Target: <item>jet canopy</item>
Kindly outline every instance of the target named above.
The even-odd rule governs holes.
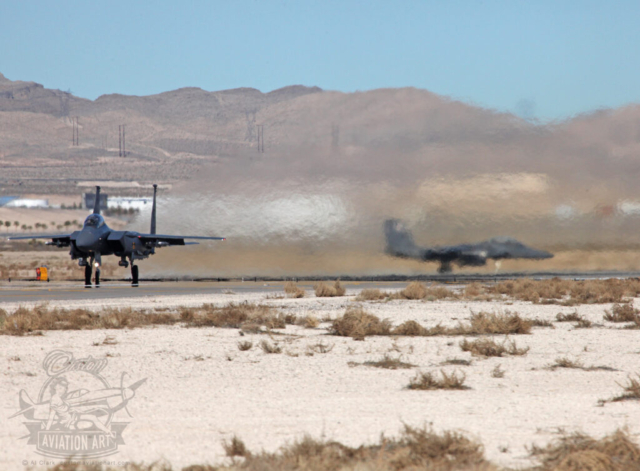
[[[91,214],[85,219],[84,226],[87,227],[94,227],[98,228],[104,225],[104,220],[102,216],[98,214]]]

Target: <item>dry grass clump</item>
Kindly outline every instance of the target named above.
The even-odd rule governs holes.
[[[334,297],[345,296],[346,290],[341,284],[339,280],[336,280],[333,286],[331,286],[323,282],[318,283],[314,287],[316,297]]]
[[[380,360],[374,361],[365,361],[363,364],[366,366],[389,369],[409,369],[415,367],[416,365],[402,361],[400,357],[396,358],[392,357],[388,354],[385,354]]]
[[[420,300],[424,299],[433,300],[452,298],[457,298],[458,296],[453,291],[441,286],[431,287],[427,287],[422,283],[414,281],[402,290],[390,296],[393,299]]]
[[[20,307],[12,314],[0,313],[0,335],[15,335],[19,336],[47,330],[76,330],[133,328],[154,325],[170,325],[179,322],[177,316],[167,313],[148,313],[144,311],[135,311],[130,308],[116,309],[108,309],[98,313],[83,309],[73,309],[51,308],[43,304],[32,308]]]
[[[546,471],[631,471],[640,469],[640,447],[632,441],[627,430],[619,430],[599,440],[594,439],[580,433],[564,436],[543,448],[534,445],[531,450],[531,455],[539,460],[541,465],[537,470]]]
[[[454,371],[448,374],[443,370],[440,370],[441,375],[440,379],[430,372],[420,372],[412,379],[406,389],[429,390],[444,389],[465,390],[470,388],[463,384],[467,376],[463,373],[458,374]]]
[[[556,321],[559,322],[575,322],[573,321],[579,322],[585,319],[583,317],[579,315],[577,311],[573,311],[575,312],[565,314],[563,313],[558,313],[556,316]]]
[[[217,307],[211,304],[204,304],[199,308],[182,308],[180,314],[180,318],[187,326],[194,327],[204,327],[208,326],[234,328],[243,328],[247,326],[263,326],[270,329],[277,328],[283,328],[288,324],[295,322],[295,316],[286,316],[269,306],[245,302],[241,303],[230,303],[222,307]]]
[[[614,304],[610,310],[605,310],[604,320],[611,322],[619,323],[624,322],[638,322],[638,316],[640,312],[638,309],[634,308],[631,302],[627,303],[621,304]]]
[[[377,301],[386,299],[391,297],[391,294],[377,289],[364,289],[356,296],[356,301]]]
[[[272,344],[266,340],[262,340],[260,344],[261,349],[266,353],[269,354],[278,354],[282,353],[282,348],[277,342]]]
[[[484,458],[484,451],[482,445],[467,438],[460,433],[447,431],[439,434],[427,428],[415,428],[406,425],[399,438],[380,437],[380,443],[353,448],[334,441],[321,440],[306,436],[283,447],[275,453],[263,452],[256,454],[250,453],[241,441],[228,445],[228,455],[243,456],[243,461],[233,461],[232,464],[214,469],[227,470],[263,471],[268,470],[302,470],[306,471],[349,470],[359,469],[364,470],[396,471],[422,469],[431,469],[441,471],[465,470],[488,471],[497,469]],[[209,471],[215,468],[194,468],[190,471]]]
[[[284,286],[284,290],[288,297],[293,298],[301,298],[305,296],[305,290],[302,288],[298,287],[296,283],[294,282],[288,281],[290,282],[286,282]]]
[[[389,335],[391,330],[391,324],[387,319],[381,320],[376,316],[368,313],[360,306],[348,308],[343,316],[334,320],[330,329],[330,333],[334,335],[345,336],[349,336],[356,340],[364,340],[365,336],[376,335]]]
[[[422,326],[417,322],[413,320],[408,320],[393,329],[392,333],[393,335],[412,336],[429,336],[429,329]]]
[[[240,351],[246,351],[250,350],[253,346],[253,343],[250,341],[240,341],[242,342],[238,342],[237,346]]]
[[[326,344],[320,341],[317,342],[317,343],[310,345],[307,346],[307,353],[309,354],[313,354],[317,353],[322,354],[328,353],[332,351],[335,345],[336,344]]]
[[[526,279],[510,280],[498,283],[491,289],[494,293],[505,295],[520,300],[537,303],[571,305],[585,304],[618,303],[629,297],[637,297],[640,292],[640,279],[630,279],[582,280],[582,281],[554,278],[545,280],[536,280]]]
[[[489,357],[501,357],[506,354],[508,355],[517,356],[525,355],[529,350],[529,348],[518,348],[515,341],[508,342],[507,340],[500,344],[489,338],[482,338],[470,342],[465,338],[460,344],[461,349],[466,352],[471,352],[473,355]]]
[[[622,395],[618,396],[611,401],[615,402],[627,400],[640,400],[640,374],[637,374],[637,379],[630,376],[628,378],[628,383],[625,385],[619,385],[623,388],[624,392]]]
[[[584,365],[581,362],[572,360],[566,357],[561,357],[556,359],[554,364],[549,367],[549,369],[565,368],[576,369],[584,369]]]
[[[491,376],[494,378],[504,378],[505,374],[505,371],[502,369],[500,364],[497,364],[493,369],[491,372]]]
[[[312,315],[307,315],[303,317],[296,318],[294,323],[297,325],[310,329],[316,328],[319,326],[320,322],[318,318]]]
[[[533,321],[522,317],[516,312],[506,311],[503,313],[487,313],[483,312],[477,313],[472,313],[470,320],[470,324],[468,327],[460,326],[461,334],[466,335],[493,334],[530,334]]]
[[[555,328],[551,321],[545,320],[539,318],[535,318],[530,320],[533,327],[542,327]]]
[[[417,300],[424,299],[427,294],[427,289],[425,285],[419,282],[414,281],[397,294],[399,299]]]

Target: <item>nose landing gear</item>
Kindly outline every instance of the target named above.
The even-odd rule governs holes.
[[[138,287],[139,285],[139,273],[138,266],[132,264],[131,266],[132,286],[133,287]]]
[[[92,268],[91,264],[86,264],[85,267],[85,288],[91,288],[91,284]]]

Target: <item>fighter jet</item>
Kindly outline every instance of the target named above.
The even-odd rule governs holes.
[[[461,266],[484,266],[489,258],[495,260],[520,258],[533,259],[546,259],[554,257],[550,252],[539,250],[529,247],[510,237],[498,237],[474,244],[464,244],[452,246],[430,247],[420,247],[416,245],[410,231],[405,228],[401,221],[394,219],[385,220],[384,227],[387,245],[385,252],[389,255],[402,258],[410,258],[430,262],[440,262],[438,272],[443,273],[452,271],[452,263]]]
[[[157,185],[153,184],[153,201],[151,217],[150,233],[146,234],[133,231],[117,231],[109,228],[100,214],[100,187],[96,186],[96,197],[93,212],[86,218],[82,229],[67,235],[39,235],[12,237],[8,240],[27,239],[52,239],[46,243],[58,247],[70,247],[70,255],[73,260],[77,259],[80,266],[85,268],[85,287],[91,287],[92,269],[95,265],[95,284],[97,288],[100,284],[100,269],[103,255],[115,255],[121,258],[119,265],[126,268],[131,264],[132,287],[137,287],[139,283],[139,271],[135,261],[145,259],[154,254],[156,248],[177,245],[192,245],[198,242],[185,242],[185,239],[226,240],[222,237],[184,236],[156,234],[156,203]]]

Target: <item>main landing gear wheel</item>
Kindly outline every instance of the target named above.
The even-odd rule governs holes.
[[[139,285],[139,273],[138,266],[136,265],[132,265],[131,268],[132,283],[132,287],[138,287]]]
[[[95,286],[98,287],[100,286],[100,268],[96,268],[95,275]]]
[[[89,288],[91,287],[91,283],[92,269],[91,264],[87,264],[85,267],[85,288]]]

